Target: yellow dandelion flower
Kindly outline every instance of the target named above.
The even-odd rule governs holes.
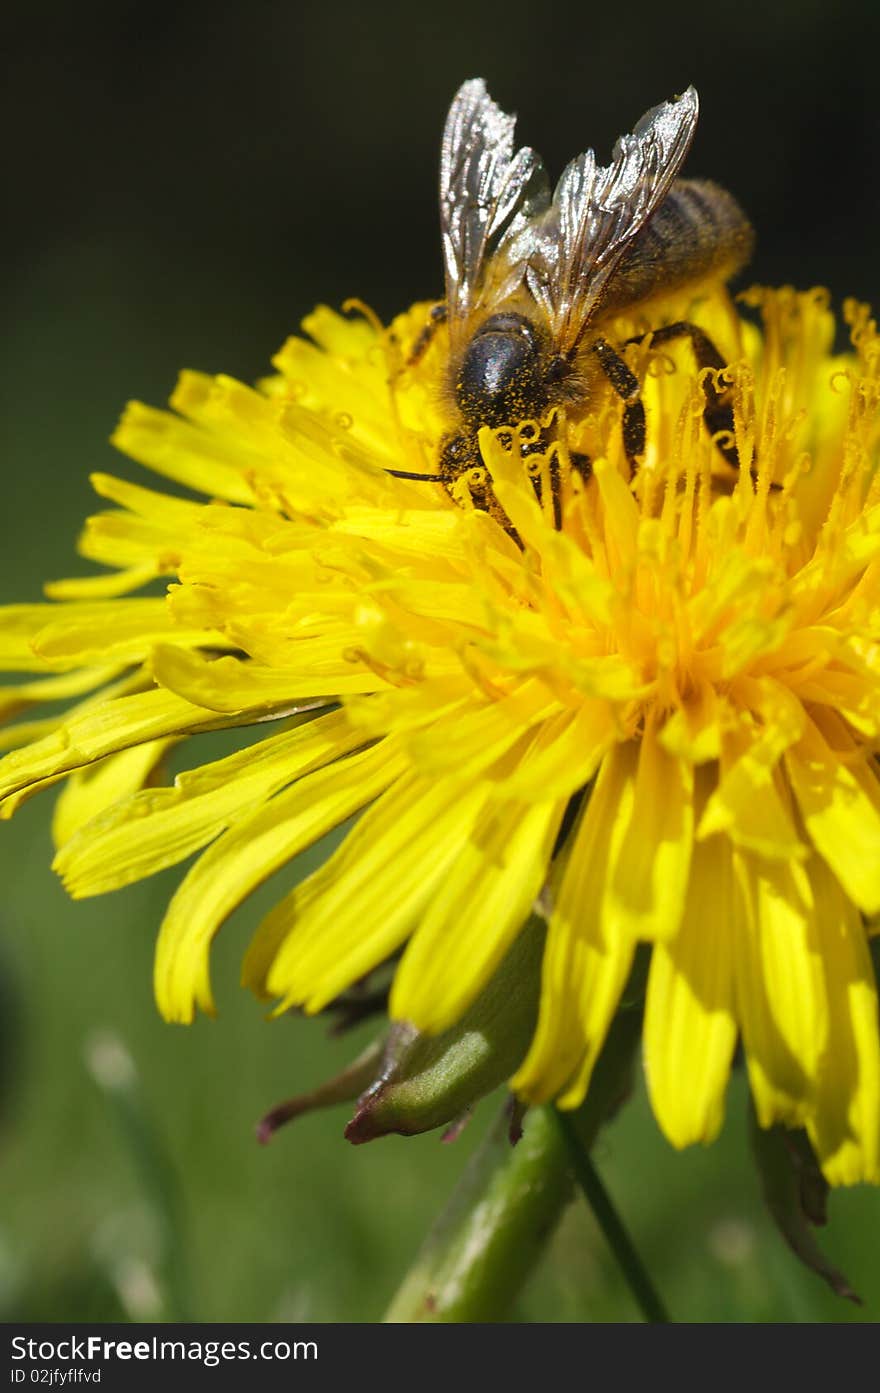
[[[643,1048],[651,1102],[662,1130],[677,1147],[716,1135],[736,1042],[741,1039],[760,1123],[805,1127],[829,1182],[880,1181],[880,1039],[868,926],[880,910],[880,474],[880,341],[864,307],[846,306],[853,351],[833,354],[835,324],[823,292],[752,291],[746,318],[717,290],[688,311],[728,356],[739,472],[726,464],[703,424],[704,393],[686,345],[630,350],[644,386],[649,444],[635,479],[622,446],[620,401],[610,392],[578,418],[557,408],[553,445],[534,421],[479,435],[483,463],[450,489],[388,472],[433,473],[447,422],[442,392],[444,328],[414,365],[407,358],[426,321],[419,305],[385,329],[370,315],[317,310],[274,359],[276,374],[256,387],[185,372],[167,413],[132,404],[113,438],[119,449],[188,492],[166,493],[101,475],[94,488],[114,506],[88,520],[80,550],[107,572],[48,586],[49,603],[8,607],[0,620],[3,666],[30,676],[3,691],[6,714],[30,713],[8,729],[0,782],[4,816],[32,792],[67,779],[55,811],[56,868],[75,897],[110,891],[201,852],[175,892],[159,934],[154,983],[161,1013],[176,1022],[213,1009],[208,956],[214,933],[255,887],[331,829],[361,814],[328,862],[284,897],[259,927],[244,962],[244,982],[265,998],[314,1013],[399,950],[390,1014],[433,1033],[456,1021],[490,979],[543,891],[549,918],[537,1031],[511,1085],[523,1099],[578,1106],[641,944],[650,945]],[[196,732],[266,722],[264,739],[161,783],[168,749]],[[132,594],[158,577],[171,577],[165,596]],[[32,719],[34,706],[68,699],[66,712]],[[622,319],[620,342],[646,326]]]

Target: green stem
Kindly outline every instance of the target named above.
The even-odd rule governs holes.
[[[520,1290],[536,1264],[574,1192],[572,1159],[567,1140],[557,1123],[554,1109],[536,1108],[527,1113],[521,1140],[512,1148],[508,1139],[508,1117],[503,1113],[471,1161],[447,1207],[430,1232],[417,1259],[384,1317],[387,1322],[480,1322],[505,1320]],[[595,1072],[588,1097],[575,1122],[581,1146],[590,1147],[600,1127],[628,1091],[634,1051],[639,1037],[639,1017],[636,1011],[623,1013],[614,1024]]]
[[[509,1144],[507,1116],[503,1112],[472,1160],[446,1211],[432,1230],[416,1262],[395,1297],[385,1317],[387,1322],[473,1322],[502,1320],[543,1249],[573,1191],[565,1142],[543,1108],[527,1115],[521,1140],[514,1148]]]
[[[570,1114],[554,1110],[559,1130],[565,1140],[577,1180],[602,1232],[614,1254],[635,1299],[647,1321],[653,1323],[670,1323],[670,1318],[654,1288],[630,1237],[614,1207],[612,1201],[586,1151]]]

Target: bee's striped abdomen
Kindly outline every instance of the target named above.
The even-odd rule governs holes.
[[[724,189],[708,180],[676,180],[664,201],[624,254],[602,298],[601,313],[615,312],[706,279],[727,280],[749,260],[755,236],[746,216],[734,198]]]

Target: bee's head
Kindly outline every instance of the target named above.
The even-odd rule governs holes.
[[[543,381],[541,343],[535,327],[524,316],[514,313],[499,313],[491,316],[480,326],[467,345],[455,383],[456,402],[467,425],[475,430],[482,426],[499,427],[540,415],[548,403],[546,387]]]

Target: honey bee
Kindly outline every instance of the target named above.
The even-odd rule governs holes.
[[[545,418],[554,405],[584,410],[605,381],[622,400],[622,443],[634,474],[646,447],[646,421],[639,380],[620,351],[634,340],[613,344],[610,327],[616,315],[644,307],[657,298],[710,281],[725,282],[747,262],[754,244],[751,226],[733,197],[713,182],[678,178],[696,128],[699,105],[695,88],[646,112],[630,133],[617,140],[609,166],[598,166],[592,149],[570,161],[552,194],[540,156],[528,147],[514,151],[514,117],[500,111],[480,78],[462,84],[447,115],[441,149],[440,208],[446,294],[414,347],[409,363],[419,360],[440,324],[448,324],[449,346],[446,392],[458,422],[441,440],[436,474],[396,474],[442,482],[451,494],[462,475],[481,467],[478,430]],[[737,466],[730,399],[709,373],[704,377],[705,423],[728,461]],[[702,328],[680,320],[654,329],[650,341],[655,348],[678,338],[689,338],[697,368],[724,369],[725,360]],[[497,511],[487,482],[470,490],[476,506]],[[557,528],[562,523],[558,470],[552,503]],[[590,459],[580,454],[571,461],[588,478]],[[547,449],[546,430],[530,448]]]

